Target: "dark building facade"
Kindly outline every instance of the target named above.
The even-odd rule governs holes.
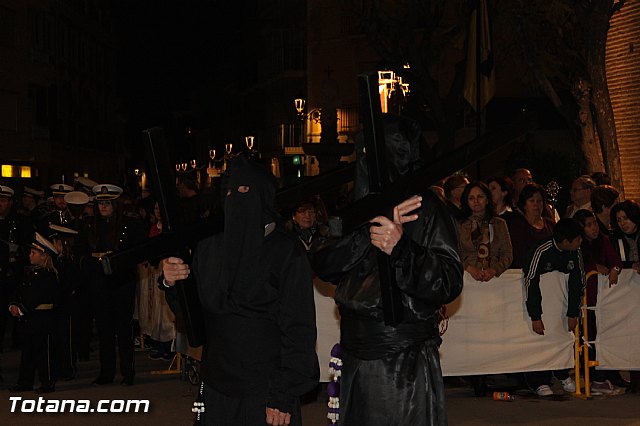
[[[0,121],[0,159],[3,165],[3,179],[10,181],[31,180],[30,185],[45,186],[50,182],[59,182],[63,177],[68,184],[77,176],[86,176],[99,181],[113,179],[120,176],[122,143],[122,119],[117,116],[118,102],[115,85],[115,61],[114,40],[110,14],[104,3],[93,0],[0,0]]]

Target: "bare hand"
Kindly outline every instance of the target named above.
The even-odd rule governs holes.
[[[174,285],[176,281],[183,280],[189,276],[190,272],[188,264],[185,264],[183,260],[179,258],[175,257],[170,257],[163,260],[162,263],[163,275],[164,275],[166,284],[170,286]]]
[[[481,269],[471,265],[470,265],[465,268],[465,269],[475,280],[479,281],[483,281],[483,272]]]
[[[544,332],[545,328],[542,320],[532,320],[532,327],[534,332],[540,335],[544,335]]]
[[[402,224],[414,221],[418,218],[418,214],[409,214],[417,209],[421,206],[422,196],[415,195],[404,201],[398,205],[394,209],[394,222],[398,224]]]
[[[611,269],[608,277],[609,281],[609,287],[611,287],[613,285],[617,285],[618,279],[618,273],[615,269]]]
[[[383,216],[379,216],[372,219],[369,223],[378,223],[380,226],[371,226],[370,231],[371,243],[385,253],[390,255],[393,249],[402,236],[403,231],[402,224],[414,221],[418,218],[418,214],[408,214],[421,206],[422,197],[418,196],[414,196],[399,204],[394,208],[393,221]]]
[[[483,270],[482,279],[484,281],[489,281],[496,276],[497,270],[496,272],[495,268],[488,268]]]
[[[576,327],[578,323],[578,319],[574,317],[568,317],[567,323],[568,321],[568,327],[569,331],[575,331]]]
[[[266,423],[269,425],[286,426],[290,424],[291,418],[291,413],[282,412],[277,409],[266,407]]]
[[[20,312],[19,308],[15,305],[10,305],[9,308],[10,314],[14,317],[18,317],[20,316]]]

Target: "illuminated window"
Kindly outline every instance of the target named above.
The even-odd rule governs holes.
[[[2,177],[12,177],[13,170],[13,166],[9,165],[2,165]]]
[[[29,166],[20,166],[20,177],[23,178],[31,178],[31,167]]]

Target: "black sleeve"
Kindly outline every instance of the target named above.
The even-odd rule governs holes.
[[[527,261],[523,267],[524,279],[524,284],[526,292],[526,305],[528,313],[532,321],[540,320],[542,315],[542,298],[540,288],[540,282],[541,268],[544,263],[542,260],[534,262],[533,260],[542,256],[542,250],[536,249]]]
[[[391,254],[392,265],[395,269],[396,282],[401,290],[412,297],[428,301],[432,305],[437,306],[451,302],[461,293],[463,284],[463,267],[457,250],[458,242],[456,229],[454,220],[440,200],[425,194],[423,198],[423,206],[418,220],[424,228],[422,234],[422,239],[419,243],[411,239],[405,232]]]
[[[279,286],[279,308],[278,324],[280,331],[280,365],[272,375],[269,381],[269,388],[266,406],[291,413],[295,406],[300,396],[312,390],[317,386],[319,377],[319,368],[315,349],[316,343],[315,309],[312,279],[312,272],[305,252],[301,249],[295,249],[281,271]]]
[[[327,241],[311,254],[311,259],[313,270],[322,280],[329,282],[336,283],[363,259],[368,253],[372,246],[371,244],[368,226],[363,227],[340,239]]]

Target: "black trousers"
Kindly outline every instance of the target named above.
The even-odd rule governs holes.
[[[233,397],[225,395],[212,387],[205,384],[203,390],[206,412],[201,418],[201,424],[208,426],[247,426],[262,425],[266,424],[266,389],[264,394],[260,395],[251,395],[240,397]],[[298,404],[294,413],[291,413],[291,426],[302,426],[300,405]]]
[[[73,298],[71,312],[71,318],[73,334],[74,348],[76,352],[74,360],[76,356],[81,358],[88,359],[90,352],[90,343],[93,324],[94,313],[91,292],[86,281],[83,287],[79,288]]]
[[[59,308],[54,313],[53,350],[53,376],[57,379],[66,378],[73,375],[75,366],[75,361],[74,357],[75,351],[73,345],[74,344],[71,320],[71,315],[66,308]]]
[[[116,370],[116,341],[120,364],[120,371],[123,377],[131,379],[134,375],[133,314],[135,291],[135,284],[132,280],[120,281],[115,277],[107,277],[103,276],[92,283],[92,296],[98,336],[99,341],[100,377],[112,380],[115,376]]]
[[[48,387],[52,385],[51,367],[50,334],[45,332],[33,332],[31,333],[25,333],[21,335],[21,358],[19,372],[18,385],[28,387],[33,387],[36,370],[42,387]]]

